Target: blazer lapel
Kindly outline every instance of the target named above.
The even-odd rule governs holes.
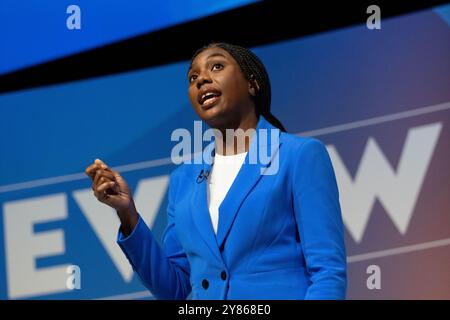
[[[202,172],[209,176],[212,166],[212,159],[210,149],[203,152],[205,161],[202,161],[202,164],[198,166],[198,172],[194,177],[192,182],[194,186],[194,190],[191,199],[190,208],[193,220],[199,232],[213,254],[221,260],[221,257],[212,225],[208,206],[207,193],[207,179],[201,179],[200,183],[197,179],[198,175]]]
[[[277,133],[276,141],[271,142],[271,136],[270,129],[277,129],[271,125],[260,115],[260,120],[256,129],[256,133],[257,139],[253,139],[250,146],[249,151],[241,168],[226,196],[219,208],[219,220],[216,240],[219,248],[222,246],[226,238],[235,219],[241,205],[249,193],[263,175],[264,169],[270,166],[275,156],[278,156],[278,149],[280,145],[279,140],[279,130]],[[256,163],[249,163],[249,156],[252,151],[267,156],[267,149],[270,153],[268,161],[262,164],[258,156]],[[261,137],[259,129],[267,129],[267,136]],[[271,143],[277,143],[272,146]]]
[[[217,258],[222,259],[219,249],[223,244],[236,217],[238,211],[248,194],[263,175],[264,170],[270,166],[275,156],[278,156],[280,143],[278,130],[276,142],[272,142],[270,129],[277,129],[267,122],[261,115],[256,130],[257,139],[253,139],[244,162],[236,178],[219,208],[219,216],[217,236],[215,236],[211,221],[208,205],[207,192],[207,178],[198,183],[197,178],[201,172],[209,174],[211,172],[213,159],[212,154],[214,144],[212,144],[204,150],[202,164],[198,166],[198,173],[193,178],[194,189],[191,200],[190,207],[192,217],[199,232],[211,251]],[[250,164],[250,153],[268,155],[268,149],[270,153],[268,162],[262,163],[259,158]],[[261,137],[259,129],[266,129],[267,136]]]

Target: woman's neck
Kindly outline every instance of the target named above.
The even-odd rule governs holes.
[[[216,128],[217,130],[215,134],[215,141],[216,153],[223,155],[234,155],[242,153],[247,152],[256,129],[258,122],[258,117],[253,113],[238,121],[234,124],[229,124],[222,128]]]

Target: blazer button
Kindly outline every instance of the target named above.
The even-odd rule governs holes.
[[[208,280],[204,279],[203,278],[202,285],[202,286],[205,290],[208,289],[209,285],[209,284]]]
[[[224,269],[221,273],[221,279],[225,281],[227,279],[227,275],[225,270]]]

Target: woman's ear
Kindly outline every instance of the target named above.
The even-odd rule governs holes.
[[[260,89],[260,87],[256,79],[255,80],[253,75],[251,75],[249,80],[248,83],[248,90],[250,95],[252,96],[256,96]]]

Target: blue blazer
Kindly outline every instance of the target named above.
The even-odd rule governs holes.
[[[250,163],[248,153],[244,163],[220,207],[217,235],[213,231],[207,201],[207,182],[199,178],[199,172],[209,172],[212,164],[182,164],[171,174],[168,199],[168,223],[160,246],[141,217],[130,235],[126,238],[119,230],[118,243],[143,283],[158,299],[344,299],[346,291],[346,257],[343,226],[335,176],[329,156],[323,144],[316,139],[300,137],[278,131],[277,135],[279,142],[275,145],[273,137],[265,146],[258,146],[269,153],[273,149],[269,162]],[[258,145],[257,141],[268,140],[261,136],[259,129],[276,129],[260,115],[255,139],[251,141],[250,150]],[[278,169],[276,174],[260,174],[274,163],[278,155]]]

